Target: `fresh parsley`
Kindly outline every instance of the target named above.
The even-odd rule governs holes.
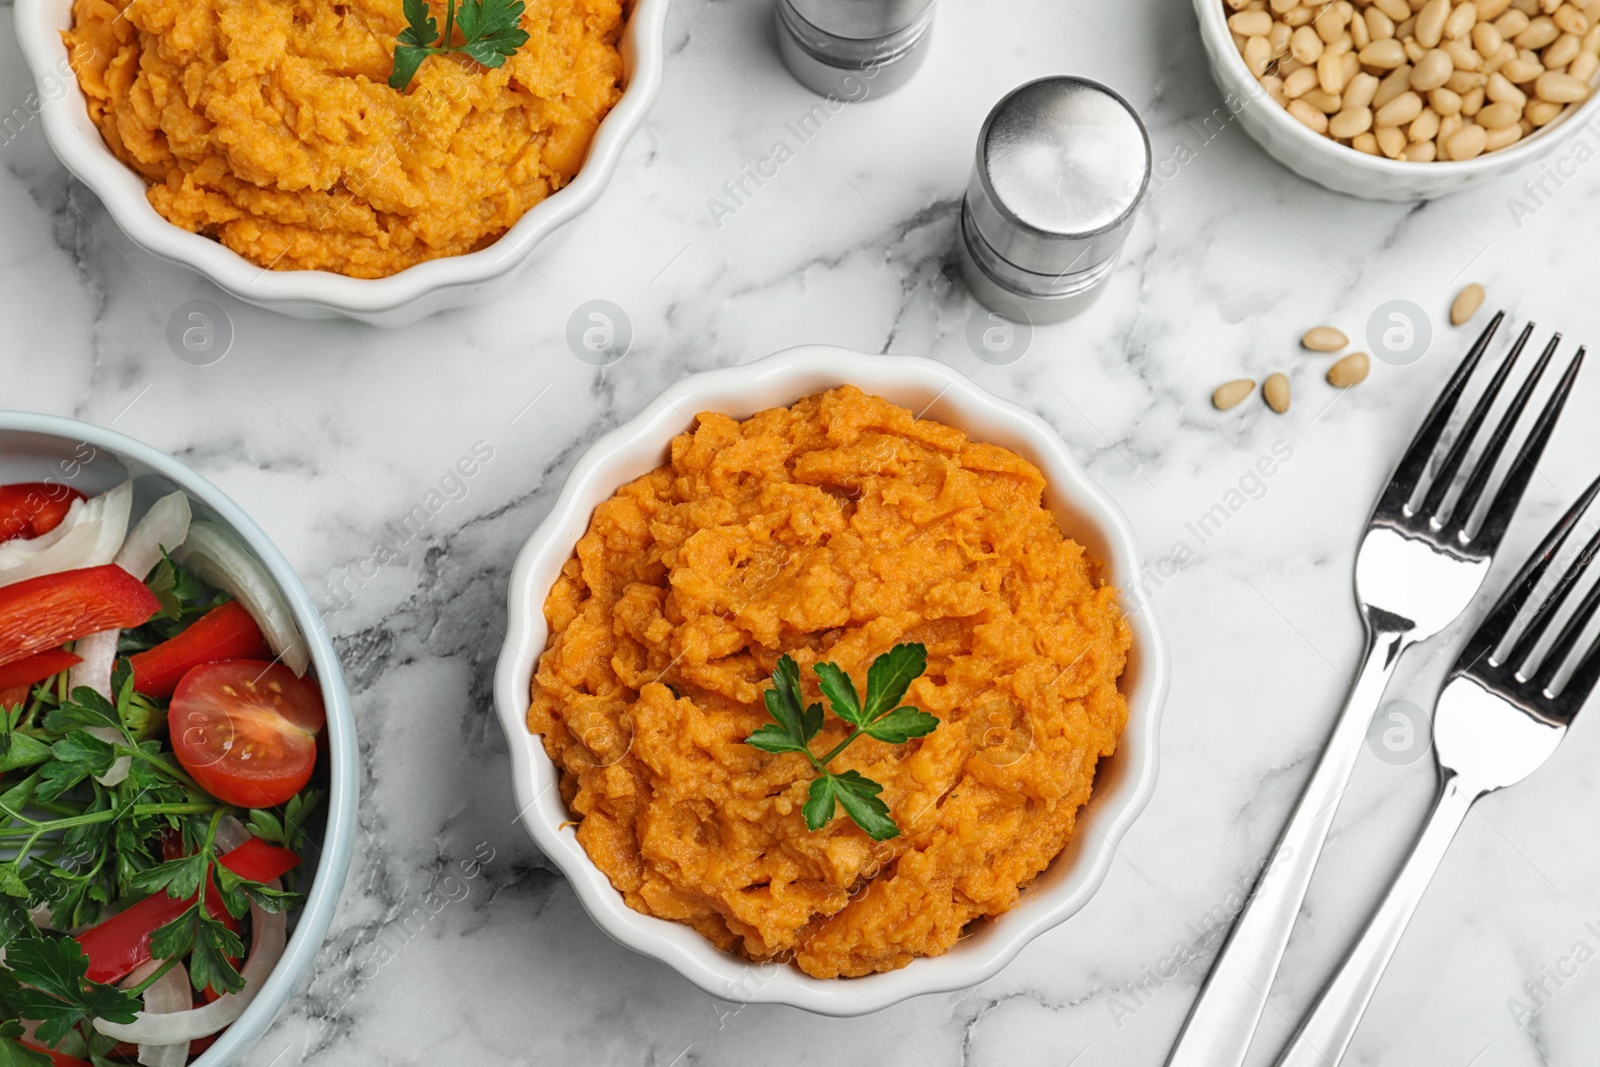
[[[830,772],[826,766],[859,737],[865,735],[895,746],[930,733],[939,726],[939,718],[911,706],[899,706],[910,684],[926,670],[926,648],[920,644],[900,644],[876,658],[869,669],[864,702],[846,671],[827,661],[813,668],[820,688],[835,715],[852,726],[851,732],[827,754],[818,758],[810,751],[810,742],[823,729],[824,713],[821,703],[803,705],[798,664],[787,654],[781,657],[772,676],[773,686],[764,693],[766,707],[774,722],[756,729],[745,742],[769,754],[795,753],[805,755],[815,772],[802,813],[810,830],[821,830],[833,820],[837,805],[874,840],[889,840],[900,832],[880,794],[883,786],[853,770]]]
[[[528,40],[530,35],[518,25],[526,5],[520,0],[459,0],[447,0],[445,26],[441,32],[426,0],[403,0],[403,11],[408,24],[397,38],[392,72],[387,83],[394,89],[404,91],[425,59],[432,55],[462,53],[486,67],[498,68]],[[455,32],[459,27],[462,40],[456,44]]]
[[[88,958],[75,940],[64,937],[40,937],[14,940],[7,948],[6,964],[18,985],[6,992],[6,1001],[22,1018],[38,1021],[37,1040],[48,1046],[55,1046],[81,1022],[95,1017],[122,1024],[133,1023],[142,1005],[139,997],[111,986],[87,981]]]

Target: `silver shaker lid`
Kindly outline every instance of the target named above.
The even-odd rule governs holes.
[[[1124,98],[1097,82],[1069,76],[1054,76],[1027,83],[1003,98],[989,114],[978,139],[975,169],[966,200],[973,226],[1001,259],[1030,274],[1060,276],[1090,270],[1117,257],[1147,193],[1152,166],[1152,151],[1143,123]]]
[[[805,20],[824,32],[837,37],[853,39],[873,39],[883,37],[904,29],[916,21],[935,0],[790,0],[793,9]]]

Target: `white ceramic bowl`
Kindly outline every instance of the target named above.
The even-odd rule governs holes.
[[[1600,93],[1510,147],[1466,161],[1411,163],[1370,156],[1312,132],[1270,98],[1251,74],[1235,46],[1226,19],[1229,12],[1222,0],[1194,0],[1202,38],[1214,80],[1222,91],[1226,107],[1270,155],[1300,175],[1333,190],[1366,199],[1393,201],[1427,200],[1458,192],[1479,181],[1528,167],[1548,157],[1600,117]],[[1600,142],[1600,126],[1591,133]]]
[[[522,549],[510,580],[508,633],[495,678],[495,704],[511,750],[517,810],[534,841],[566,873],[585,909],[607,934],[624,945],[666,963],[713,996],[742,1002],[779,1003],[833,1016],[862,1015],[913,996],[965,987],[991,977],[1036,936],[1082,908],[1104,880],[1119,841],[1154,792],[1158,755],[1158,721],[1169,677],[1162,635],[1140,586],[1136,542],[1122,514],[1071,457],[1062,441],[1041,418],[993,396],[942,364],[923,358],[867,355],[823,345],[789,350],[747,365],[694,375],[668,389],[637,417],[596,442],[578,461],[550,513]],[[1036,881],[1011,913],[983,923],[945,955],[915,960],[903,969],[856,979],[815,979],[790,966],[751,964],[716,948],[687,926],[633,912],[579,845],[558,790],[558,770],[526,726],[532,675],[548,636],[543,607],[547,593],[590,522],[592,511],[621,485],[665,463],[672,438],[688,429],[696,412],[714,410],[742,418],[848,382],[987,441],[1013,449],[1039,466],[1048,481],[1046,499],[1065,531],[1109,567],[1110,579],[1122,590],[1135,641],[1123,683],[1131,714],[1116,757],[1101,764],[1090,804],[1070,845]]]
[[[257,1045],[291,996],[309,981],[346,880],[354,848],[358,799],[357,739],[353,710],[336,653],[316,607],[295,571],[266,535],[229,497],[187,467],[156,449],[115,432],[75,420],[25,412],[0,410],[0,484],[40,480],[69,486],[93,495],[133,478],[136,516],[159,496],[181,488],[189,498],[196,515],[227,528],[265,566],[286,601],[307,643],[327,713],[327,742],[326,783],[325,828],[319,845],[308,841],[302,870],[311,876],[304,906],[293,918],[293,930],[282,958],[241,1016],[190,1067],[226,1067]]]
[[[611,179],[626,144],[658,97],[665,60],[665,20],[670,0],[635,0],[621,39],[625,89],[620,101],[601,123],[584,164],[572,182],[532,208],[496,242],[476,252],[428,261],[383,279],[355,279],[327,271],[266,271],[210,238],[191,233],[167,221],[147,202],[145,181],[113,156],[89,117],[60,33],[72,24],[72,0],[15,0],[15,22],[21,49],[37,83],[37,108],[49,143],[70,171],[98,195],[127,236],[148,252],[191,269],[243,301],[300,318],[349,317],[382,326],[405,326],[439,310],[482,303],[508,289],[536,247],[595,203]]]

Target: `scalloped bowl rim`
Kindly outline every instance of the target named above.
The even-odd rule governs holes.
[[[626,82],[622,97],[601,123],[575,179],[531,208],[495,242],[475,252],[429,260],[382,279],[358,279],[323,270],[277,271],[260,267],[215,240],[183,229],[163,218],[147,200],[145,181],[112,154],[87,114],[86,99],[70,71],[66,46],[45,12],[71,8],[72,0],[16,0],[15,22],[21,49],[37,86],[46,138],[66,167],[98,196],[127,236],[150,253],[192,269],[240,299],[265,306],[304,305],[351,315],[376,314],[400,308],[440,291],[483,285],[528,263],[528,254],[551,234],[593,206],[613,178],[625,146],[659,97],[665,63],[665,19],[671,0],[636,0],[623,33]],[[48,76],[63,80],[65,92],[52,98],[44,80]]]
[[[309,646],[326,708],[330,761],[326,824],[317,871],[284,954],[253,1001],[212,1047],[191,1062],[191,1067],[223,1067],[254,1047],[313,969],[346,882],[354,846],[358,799],[357,736],[352,706],[336,652],[310,596],[294,569],[265,533],[233,500],[202,476],[162,451],[118,432],[69,418],[0,408],[0,434],[18,432],[89,444],[125,462],[132,461],[166,478],[227,523],[266,568],[286,600]]]
[[[507,636],[497,664],[494,702],[511,751],[516,809],[530,836],[568,878],[587,913],[615,941],[668,965],[714,997],[749,1003],[777,1003],[838,1017],[862,1015],[915,996],[964,988],[993,976],[1034,938],[1081,909],[1104,881],[1119,843],[1155,790],[1160,717],[1170,675],[1164,638],[1141,582],[1136,540],[1122,513],[1076,463],[1055,431],[1039,416],[991,394],[944,364],[922,357],[867,355],[823,344],[790,349],[747,364],[693,375],[670,387],[634,418],[596,441],[576,463],[549,513],[519,552],[509,583]],[[781,395],[783,404],[847,381],[869,392],[933,397],[939,421],[1009,426],[1007,447],[1019,448],[1047,475],[1047,495],[1091,527],[1104,550],[1102,557],[1123,595],[1135,641],[1127,727],[1114,760],[1120,768],[1115,787],[1103,789],[1101,776],[1067,851],[1076,855],[1057,886],[1025,894],[1018,908],[990,922],[983,938],[967,938],[947,955],[915,959],[906,968],[855,979],[816,979],[784,965],[749,963],[717,948],[688,926],[634,912],[562,825],[570,819],[560,798],[555,767],[525,723],[532,675],[548,634],[542,608],[550,584],[588,526],[594,507],[627,481],[662,463],[669,441],[691,425],[693,413],[711,408],[744,417]],[[995,433],[972,430],[975,439],[993,439]]]

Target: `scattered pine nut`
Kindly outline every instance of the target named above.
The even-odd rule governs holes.
[[[1214,407],[1220,410],[1229,410],[1236,406],[1253,393],[1257,383],[1252,379],[1240,379],[1228,382],[1220,386],[1214,391],[1212,399]]]
[[[1450,312],[1451,324],[1459,326],[1469,321],[1481,307],[1485,299],[1485,290],[1480,284],[1472,283],[1463,288],[1453,301]]]
[[[1327,381],[1332,385],[1339,388],[1346,388],[1359,384],[1367,378],[1370,370],[1370,360],[1365,352],[1354,352],[1340,359],[1327,372]]]
[[[1310,351],[1323,352],[1337,352],[1349,343],[1346,335],[1336,328],[1329,326],[1319,326],[1306,331],[1301,342],[1303,347]]]
[[[1268,405],[1275,413],[1282,414],[1287,412],[1290,406],[1290,384],[1288,379],[1283,373],[1273,373],[1266,378],[1263,387],[1263,395]]]

